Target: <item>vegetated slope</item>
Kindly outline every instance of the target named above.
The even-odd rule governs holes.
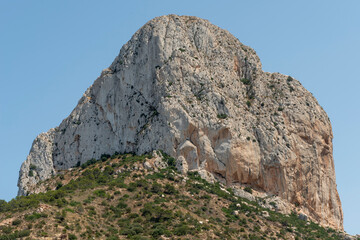
[[[131,154],[124,154],[104,155],[98,160],[93,159],[81,165],[62,172],[48,180],[38,183],[38,187],[45,187],[47,192],[24,196],[20,196],[8,202],[0,201],[0,240],[27,237],[26,239],[342,239],[342,234],[330,228],[324,228],[312,222],[300,219],[295,213],[287,216],[260,207],[257,202],[252,202],[235,196],[231,189],[226,189],[219,183],[209,183],[199,177],[198,172],[188,172],[187,177],[175,171],[175,159],[159,151],[155,152],[151,155],[138,156]],[[247,188],[247,192],[251,192],[251,188]]]

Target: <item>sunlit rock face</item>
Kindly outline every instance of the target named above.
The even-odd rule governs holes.
[[[99,158],[103,153],[130,152],[141,154],[157,149],[161,149],[176,158],[179,170],[183,172],[190,170],[205,170],[227,185],[250,186],[256,190],[280,197],[297,207],[315,221],[339,229],[343,229],[343,218],[340,199],[337,192],[332,151],[332,130],[328,117],[316,100],[297,80],[283,74],[263,72],[259,58],[253,49],[244,45],[227,31],[213,25],[206,20],[194,17],[170,15],[153,19],[136,32],[129,42],[124,45],[115,60],[87,90],[70,115],[58,127],[36,137],[28,157],[21,167],[19,181],[19,195],[25,195],[43,190],[36,188],[36,183],[49,177],[62,169],[67,169],[92,158]],[[30,177],[30,165],[33,169]]]

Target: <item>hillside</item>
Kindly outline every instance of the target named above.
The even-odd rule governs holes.
[[[38,188],[45,189],[43,193],[34,194],[27,196],[20,196],[8,202],[0,201],[0,239],[14,239],[22,237],[26,239],[345,239],[343,234],[331,228],[324,228],[294,213],[286,215],[260,207],[259,203],[265,200],[258,198],[254,202],[236,196],[231,188],[226,188],[220,183],[210,183],[201,178],[196,171],[191,171],[184,175],[180,174],[175,167],[175,159],[159,151],[140,156],[125,154],[104,155],[98,160],[93,159],[67,170],[62,171],[51,178],[37,184]],[[244,190],[251,193],[251,187]],[[35,171],[35,166],[29,171]]]

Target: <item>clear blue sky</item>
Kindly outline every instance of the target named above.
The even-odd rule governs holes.
[[[338,188],[342,202],[345,220],[345,230],[352,234],[360,233],[360,159],[358,151],[360,147],[360,84],[358,71],[360,62],[360,1],[355,0],[341,1],[273,1],[266,0],[260,1],[197,1],[193,0],[171,1],[94,1],[88,0],[36,1],[0,0],[0,153],[0,199],[9,200],[16,196],[18,172],[30,149],[33,140],[38,134],[58,125],[73,109],[84,92],[100,74],[101,70],[109,66],[118,53],[121,47],[135,31],[153,17],[173,13],[181,15],[192,15],[204,18],[234,34],[240,41],[256,50],[263,64],[263,70],[271,72],[279,72],[295,77],[312,93],[327,112],[331,120],[334,134],[334,154]]]

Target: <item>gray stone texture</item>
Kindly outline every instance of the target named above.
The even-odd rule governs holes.
[[[253,49],[244,45],[227,31],[213,25],[206,20],[194,17],[170,15],[156,18],[143,25],[121,49],[114,61],[86,91],[71,114],[56,128],[41,134],[35,139],[29,155],[21,167],[19,181],[19,196],[41,191],[35,187],[37,182],[48,178],[59,170],[67,169],[92,158],[99,158],[103,153],[130,152],[141,154],[160,149],[177,159],[177,165],[182,172],[193,170],[205,170],[229,186],[233,184],[250,185],[253,189],[275,195],[299,207],[307,215],[323,225],[343,229],[343,216],[336,184],[332,148],[332,130],[328,117],[317,101],[297,80],[282,74],[263,72],[259,58]],[[33,176],[29,176],[30,164],[37,166]]]

